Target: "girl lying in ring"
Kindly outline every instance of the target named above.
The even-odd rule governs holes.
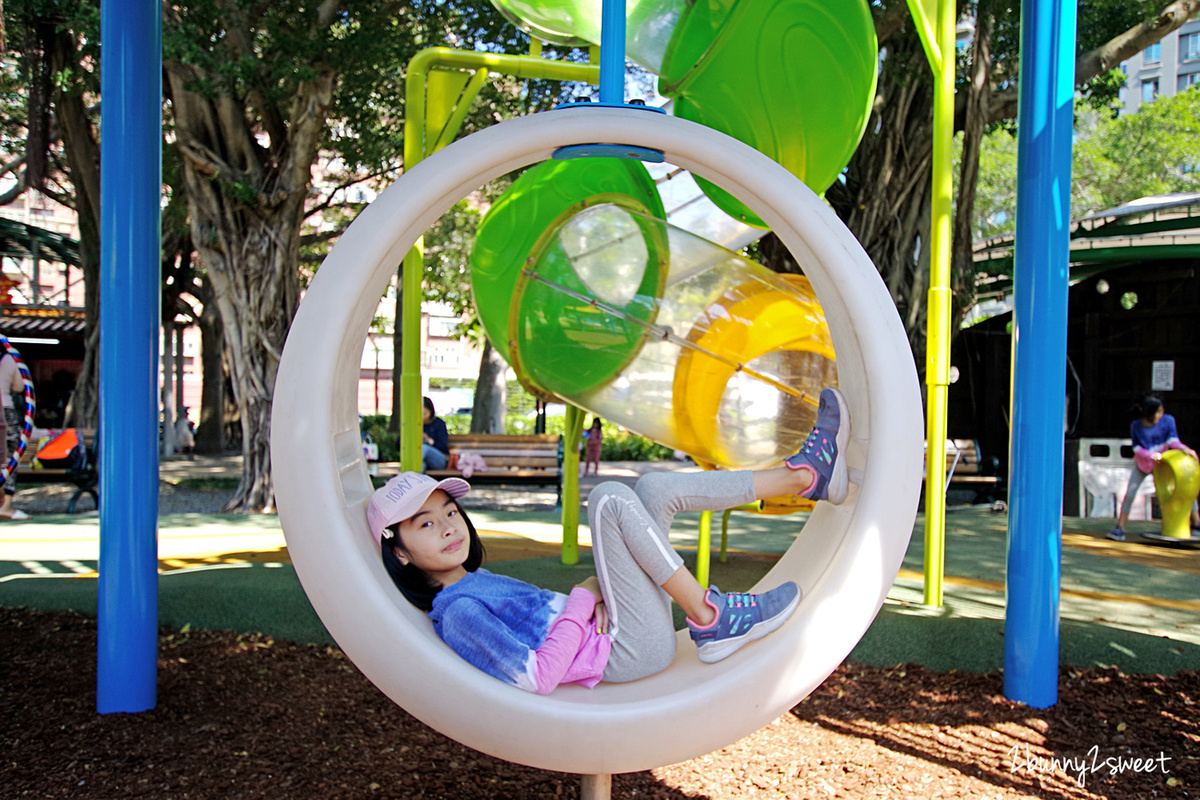
[[[705,590],[685,567],[666,537],[674,515],[681,511],[721,510],[761,499],[792,493],[840,504],[848,493],[848,474],[841,456],[850,432],[844,398],[835,388],[822,391],[817,421],[801,449],[779,468],[752,472],[652,473],[640,477],[634,490],[614,481],[599,484],[588,496],[588,515],[597,574],[574,587],[568,596],[481,569],[483,546],[471,521],[457,501],[469,491],[469,485],[458,477],[438,481],[418,473],[402,473],[375,492],[368,505],[368,522],[390,576],[407,599],[428,614],[438,635],[459,655],[488,674],[526,690],[546,694],[562,683],[630,682],[665,670],[675,656],[676,641],[670,604],[673,598],[687,614],[687,624],[701,661],[713,663],[779,628],[796,608],[801,592],[791,581],[762,594],[722,593],[715,586]]]

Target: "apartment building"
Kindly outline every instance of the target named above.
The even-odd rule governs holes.
[[[1134,113],[1144,103],[1152,102],[1158,96],[1172,96],[1200,82],[1200,16],[1190,20],[1180,28],[1121,64],[1121,68],[1127,78],[1126,86],[1122,88],[1119,95],[1124,113]]]

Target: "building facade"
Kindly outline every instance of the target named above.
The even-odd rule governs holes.
[[[1135,113],[1143,103],[1151,102],[1158,96],[1172,96],[1200,82],[1200,16],[1190,20],[1178,29],[1121,64],[1121,68],[1128,80],[1119,95],[1123,113]]]
[[[469,406],[473,392],[465,390],[442,391],[429,389],[431,379],[445,379],[475,381],[478,377],[482,352],[470,339],[459,334],[462,318],[454,314],[448,306],[428,302],[423,304],[421,323],[421,373],[423,394],[431,396],[440,415]],[[396,367],[400,357],[395,353],[393,336],[390,330],[384,333],[373,331],[369,333],[363,349],[358,388],[358,410],[363,415],[391,414],[394,386],[398,384],[399,371]],[[389,296],[381,304],[376,317],[394,321],[394,303]]]

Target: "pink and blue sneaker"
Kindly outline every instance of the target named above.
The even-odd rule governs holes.
[[[762,594],[736,593],[722,593],[714,586],[710,586],[705,596],[705,602],[716,611],[716,619],[707,627],[699,627],[689,618],[687,622],[691,638],[697,644],[699,660],[705,663],[714,663],[728,657],[747,644],[762,638],[781,627],[797,607],[801,593],[796,584],[789,581],[776,588]]]
[[[841,456],[849,437],[850,422],[844,396],[836,388],[826,388],[821,392],[816,423],[799,451],[784,462],[791,470],[808,470],[813,476],[813,484],[800,496],[815,500],[825,500],[833,504],[841,504],[847,497],[849,481],[847,468]]]

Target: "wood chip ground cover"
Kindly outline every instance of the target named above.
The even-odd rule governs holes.
[[[95,714],[95,619],[72,614],[0,608],[0,798],[515,798],[578,798],[579,777],[508,764],[467,749],[417,722],[376,690],[336,648],[297,645],[259,635],[207,631],[161,632],[158,707],[148,713],[103,715]],[[738,743],[684,763],[613,778],[613,797],[627,798],[1184,798],[1200,793],[1200,674],[1128,675],[1109,669],[1062,669],[1059,704],[1041,711],[1005,700],[1000,675],[939,674],[911,664],[881,670],[847,662],[793,711]]]

